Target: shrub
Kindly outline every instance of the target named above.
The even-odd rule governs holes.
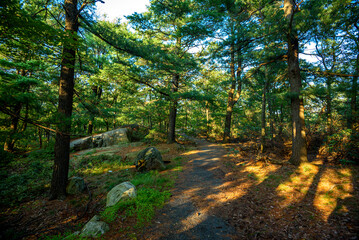
[[[343,163],[359,163],[359,133],[355,132],[353,133],[351,129],[346,129],[332,135],[328,136],[325,142],[324,149],[325,151],[333,156],[334,160],[338,160]]]
[[[162,132],[157,131],[156,129],[151,129],[148,134],[144,139],[145,142],[152,143],[157,143],[166,142],[166,134]]]
[[[53,150],[47,149],[31,152],[27,158],[14,159],[8,164],[7,168],[0,171],[2,181],[0,181],[0,193],[1,197],[0,204],[6,206],[15,204],[24,200],[25,199],[35,197],[35,193],[41,192],[50,181],[52,171],[51,171],[54,155]]]
[[[14,157],[14,155],[6,151],[4,151],[1,147],[0,149],[0,164],[1,166],[6,165],[12,161]]]

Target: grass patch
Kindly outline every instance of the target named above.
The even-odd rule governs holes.
[[[136,223],[135,228],[142,227],[147,223],[151,221],[154,216],[156,209],[162,207],[166,201],[170,196],[169,188],[173,187],[174,182],[175,181],[165,176],[161,176],[157,171],[152,171],[147,173],[136,174],[131,181],[137,188],[137,196],[135,199],[131,199],[119,202],[113,206],[106,208],[101,214],[105,221],[112,223],[116,218],[125,219],[129,217],[133,217],[136,219]]]
[[[92,195],[93,203],[100,207],[96,209],[96,214],[101,214],[103,220],[111,224],[110,231],[113,229],[125,237],[122,239],[128,239],[132,235],[136,237],[141,228],[151,221],[155,214],[156,209],[161,208],[170,197],[170,190],[173,186],[184,161],[185,157],[179,156],[172,148],[176,145],[160,145],[159,149],[163,148],[166,153],[163,157],[166,161],[171,161],[167,169],[161,172],[153,171],[145,173],[135,171],[132,158],[125,158],[127,153],[136,149],[130,146],[122,152],[117,149],[106,149],[102,152],[95,149],[73,154],[70,160],[69,176],[79,176],[84,178]],[[49,229],[61,222],[60,226],[65,221],[61,217],[54,222],[57,208],[65,205],[70,207],[64,210],[64,214],[72,214],[78,209],[83,209],[87,203],[87,192],[79,195],[71,196],[62,202],[56,202],[57,206],[47,204],[46,194],[50,184],[54,155],[52,149],[31,152],[27,157],[14,159],[5,165],[0,165],[0,175],[4,180],[0,182],[0,201],[4,210],[14,206],[12,211],[6,213],[9,218],[25,210],[28,218],[41,208],[45,209],[38,217],[42,219],[50,219],[46,225]],[[124,201],[104,210],[100,210],[105,204],[107,194],[114,186],[126,181],[131,181],[137,188],[137,198],[132,200]],[[54,231],[47,234],[57,234],[55,235],[42,236],[42,239],[87,239],[73,236],[69,233],[58,234]],[[73,229],[80,230],[82,226],[75,226],[74,217],[66,223],[71,225]],[[33,208],[27,209],[23,202],[29,200]],[[41,203],[38,207],[31,200],[38,198],[36,203]],[[21,233],[20,229],[14,229],[15,235]],[[117,229],[119,221],[121,225],[122,230]]]

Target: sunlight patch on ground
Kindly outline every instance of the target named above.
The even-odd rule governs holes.
[[[264,181],[270,174],[274,172],[280,168],[280,166],[276,165],[265,165],[265,164],[261,162],[257,162],[259,163],[249,165],[244,167],[243,170],[243,172],[247,172],[248,173],[247,176],[251,179],[255,180],[258,184]]]
[[[207,151],[208,150],[191,150],[193,151],[189,151],[182,154],[180,155],[186,156],[196,154]]]
[[[329,216],[334,210],[337,206],[337,202],[341,199],[344,199],[352,196],[353,188],[352,181],[351,183],[352,174],[350,169],[344,169],[326,169],[323,174],[318,185],[317,192],[314,201],[314,205],[319,211],[323,213],[323,220],[327,221]],[[347,211],[344,207],[342,211]]]
[[[131,165],[127,165],[113,164],[114,165],[102,166],[95,167],[84,169],[82,172],[83,174],[96,175],[104,174],[112,171],[112,172],[124,170],[133,168],[135,167]]]
[[[280,205],[284,207],[288,206],[301,201],[305,195],[308,191],[316,174],[317,174],[319,170],[318,166],[314,165],[310,163],[303,163],[298,167],[297,171],[290,175],[289,179],[279,185],[276,189],[278,196],[282,197],[283,199]]]

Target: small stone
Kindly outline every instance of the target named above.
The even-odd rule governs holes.
[[[109,230],[110,229],[108,225],[104,222],[100,221],[100,217],[97,215],[95,215],[84,227],[81,232],[80,236],[85,237],[95,237],[103,234]]]
[[[135,198],[137,195],[135,186],[132,183],[128,182],[124,182],[120,184],[111,189],[110,192],[108,192],[107,196],[106,207],[109,207],[114,205],[118,202],[122,200],[126,200],[128,199]]]

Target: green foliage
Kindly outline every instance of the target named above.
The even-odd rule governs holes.
[[[105,221],[109,222],[113,222],[116,218],[120,218],[125,219],[126,217],[130,217],[135,216],[137,221],[136,223],[136,227],[143,227],[145,224],[150,222],[154,216],[156,209],[162,207],[167,199],[170,197],[170,193],[167,191],[161,191],[151,188],[140,188],[137,192],[137,198],[118,202],[116,205],[106,208],[102,215]]]
[[[123,219],[127,217],[135,216],[137,221],[136,223],[136,227],[141,227],[150,222],[154,216],[156,208],[159,208],[163,206],[166,200],[170,197],[170,193],[167,189],[173,186],[173,181],[166,177],[162,177],[155,171],[150,171],[152,172],[137,174],[131,181],[137,188],[137,196],[135,199],[131,199],[119,202],[113,206],[106,208],[102,214],[103,218],[108,222],[113,222],[117,218],[121,218]]]
[[[132,180],[130,181],[137,187],[149,187],[158,186],[159,189],[168,188],[172,186],[173,186],[174,183],[173,180],[168,179],[170,178],[160,176],[160,174],[156,171],[151,171],[147,173],[141,173],[136,175],[136,177]]]
[[[353,132],[349,128],[338,132],[327,137],[325,142],[325,146],[330,154],[333,155],[334,159],[338,160],[342,163],[355,163],[359,164],[359,132]]]
[[[166,134],[163,132],[156,129],[149,130],[149,133],[145,136],[144,141],[146,142],[155,144],[156,143],[166,142]]]
[[[120,169],[121,167],[126,165],[127,163],[120,162],[122,157],[113,153],[101,154],[92,155],[96,153],[96,150],[94,150],[86,153],[86,154],[78,156],[74,156],[70,164],[70,176],[73,175],[81,176],[84,175],[98,175],[104,173],[104,171]]]
[[[25,158],[16,158],[5,167],[7,168],[1,168],[1,175],[3,180],[0,183],[0,192],[1,196],[0,205],[7,206],[16,204],[26,199],[31,199],[37,196],[37,194],[44,191],[45,187],[50,181],[52,167],[54,155],[53,151],[49,149],[44,149],[31,152],[29,156]]]
[[[13,154],[3,150],[4,149],[0,148],[0,166],[3,166],[7,164],[13,160],[14,159],[14,155]]]

